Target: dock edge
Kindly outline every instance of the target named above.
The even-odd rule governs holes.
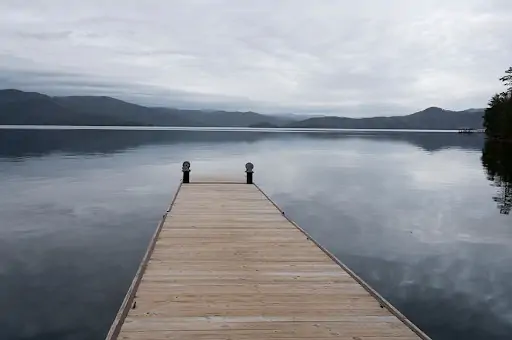
[[[117,338],[121,330],[121,328],[130,309],[143,276],[150,258],[156,245],[156,242],[162,229],[166,219],[172,208],[176,200],[182,186],[183,182],[181,181],[166,212],[162,217],[151,239],[147,249],[128,290],[107,334],[105,340],[113,340]]]

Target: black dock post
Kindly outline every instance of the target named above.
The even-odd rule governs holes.
[[[246,168],[246,172],[247,184],[253,184],[253,170],[254,166],[251,162],[247,162],[245,166]]]
[[[190,183],[190,162],[186,161],[184,161],[182,166],[183,178],[183,183]]]

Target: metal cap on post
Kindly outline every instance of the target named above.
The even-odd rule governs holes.
[[[190,183],[190,162],[186,161],[184,161],[182,166],[183,178],[183,183]]]
[[[247,184],[253,184],[253,171],[254,165],[250,162],[249,162],[245,164],[246,172]]]

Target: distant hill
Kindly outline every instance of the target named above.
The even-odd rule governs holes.
[[[64,107],[76,113],[91,115],[91,114],[122,122],[125,121],[130,125],[153,126],[206,126],[198,121],[177,110],[164,111],[130,103],[109,97],[101,96],[71,96],[69,97],[53,97],[52,99]],[[90,121],[89,125],[105,125],[103,124],[96,124]]]
[[[280,127],[276,125],[271,123],[265,122],[261,122],[263,123],[258,123],[249,125],[249,127],[256,128],[276,128]]]
[[[97,122],[92,125],[135,125],[136,123],[128,120],[88,113],[80,112],[76,112],[65,107],[51,97],[37,93],[12,90],[0,91],[0,124],[6,125],[87,125],[92,122]]]
[[[130,103],[110,97],[100,96],[83,96],[51,97],[43,94],[9,89],[10,90],[0,90],[0,125],[7,125],[122,125],[157,126],[211,126],[246,127],[257,123],[288,124],[293,120],[281,117],[269,116],[253,112],[204,111],[200,110],[184,110],[180,109],[147,107]]]
[[[277,116],[264,115],[254,112],[242,112],[236,111],[232,112],[228,111],[215,111],[193,110],[186,110],[167,108],[157,108],[156,110],[166,113],[175,114],[179,116],[188,118],[198,122],[204,126],[241,127],[247,127],[255,124],[268,123],[274,125],[280,125],[289,124],[292,120]]]
[[[25,92],[17,90],[11,89],[8,89],[4,90],[0,90],[0,105],[3,104],[20,101],[29,100],[41,99],[50,98],[47,96],[39,93],[33,92]]]
[[[255,127],[271,128],[276,127],[312,128],[385,129],[457,129],[461,127],[482,128],[482,121],[483,109],[471,109],[464,111],[449,111],[434,107],[406,116],[362,118],[354,118],[327,116],[314,117],[302,120],[298,120],[299,115],[265,115],[254,112],[238,112],[203,110],[186,110],[170,108],[147,107],[104,96],[85,96],[51,97],[43,94],[9,89],[0,91],[0,125],[71,125],[166,126]]]
[[[483,122],[483,109],[471,109],[463,111],[452,111],[446,110],[436,107],[430,107],[425,110],[405,116],[359,118],[335,117],[331,116],[312,118],[289,124],[286,127],[305,128],[335,128],[358,129],[457,129],[463,127],[481,129]]]

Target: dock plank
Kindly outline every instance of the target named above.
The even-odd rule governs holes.
[[[181,185],[170,210],[157,231],[139,271],[106,339],[141,339],[198,340],[237,339],[241,340],[264,339],[315,339],[380,340],[388,339],[413,340],[429,338],[350,271],[336,260],[298,227],[288,220],[267,196],[255,185],[210,182]]]

